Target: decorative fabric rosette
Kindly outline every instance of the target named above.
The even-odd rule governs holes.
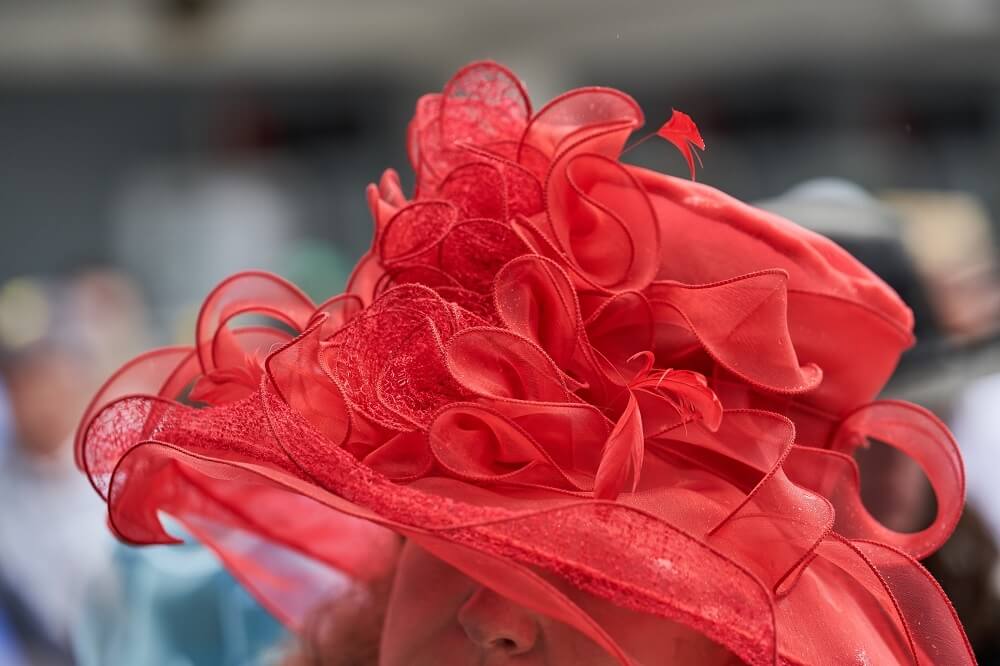
[[[644,123],[641,111],[629,96],[606,87],[572,90],[535,112],[515,75],[496,63],[467,65],[438,93],[421,98],[407,136],[417,190],[407,199],[393,170],[368,190],[375,235],[343,294],[317,305],[294,286],[273,275],[248,271],[226,280],[208,296],[198,319],[195,346],[159,349],[134,360],[108,381],[85,415],[77,439],[78,463],[108,502],[111,526],[122,539],[138,543],[170,542],[157,513],[168,512],[209,545],[267,605],[294,626],[315,601],[324,572],[342,571],[364,581],[392,566],[396,533],[418,541],[440,557],[514,600],[578,627],[624,663],[633,663],[612,635],[538,574],[544,571],[615,604],[686,623],[753,664],[954,664],[974,661],[947,597],[916,560],[936,550],[954,528],[964,501],[964,474],[956,445],[938,418],[913,404],[873,400],[911,342],[912,313],[885,284],[832,242],[708,187],[628,165],[618,159],[629,136]],[[875,521],[862,505],[852,451],[869,437],[893,445],[921,464],[937,496],[937,517],[920,533],[898,534]],[[260,315],[276,325],[236,326],[248,314]]]

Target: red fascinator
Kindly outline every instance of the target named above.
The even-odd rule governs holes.
[[[912,314],[889,287],[832,242],[705,186],[620,162],[623,145],[644,120],[634,100],[617,90],[587,87],[566,93],[535,112],[515,75],[495,63],[475,63],[459,71],[440,93],[420,98],[407,140],[417,188],[408,199],[392,170],[368,190],[375,235],[343,294],[317,305],[281,277],[253,272],[232,276],[208,295],[198,319],[195,346],[154,350],[123,367],[96,396],[77,433],[77,462],[109,504],[110,525],[120,538],[133,543],[170,543],[157,514],[166,511],[209,545],[269,607],[294,626],[315,600],[318,579],[333,570],[364,580],[391,566],[395,531],[514,600],[576,626],[624,663],[634,663],[607,631],[537,574],[551,574],[614,604],[687,624],[752,664],[960,664],[974,661],[950,602],[917,560],[937,550],[955,527],[964,501],[964,473],[956,444],[941,421],[914,404],[873,400],[912,341]],[[937,518],[920,533],[897,533],[874,520],[861,503],[853,450],[869,438],[891,444],[920,463],[937,495]],[[704,145],[687,116],[660,134],[681,146]],[[233,325],[248,312],[277,321],[275,327]]]

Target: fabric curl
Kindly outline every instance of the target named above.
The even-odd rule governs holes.
[[[535,112],[518,77],[498,64],[483,61],[462,68],[440,93],[420,98],[406,138],[417,187],[409,199],[392,170],[368,190],[374,238],[342,293],[318,305],[280,277],[252,271],[229,278],[208,296],[197,321],[195,345],[154,350],[128,364],[106,383],[85,413],[76,440],[77,461],[107,502],[113,531],[130,543],[170,543],[157,513],[168,512],[220,553],[229,568],[288,624],[300,622],[323,571],[337,570],[367,581],[391,567],[395,532],[414,540],[479,580],[581,630],[623,663],[634,663],[612,635],[536,574],[544,571],[617,605],[682,622],[723,645],[750,664],[971,663],[975,660],[947,598],[917,562],[940,546],[956,525],[964,498],[964,474],[955,441],[934,415],[907,403],[873,401],[911,340],[912,314],[893,291],[834,243],[700,184],[644,170],[621,161],[622,148],[644,119],[634,100],[615,89],[586,88],[566,93]],[[938,498],[933,525],[915,534],[898,534],[876,521],[863,506],[852,452],[872,438],[888,443],[921,463]],[[312,564],[293,568],[260,555],[262,542]],[[276,325],[235,326],[238,315],[259,314]]]

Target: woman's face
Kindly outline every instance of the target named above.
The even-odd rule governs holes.
[[[408,541],[399,560],[381,639],[380,666],[436,666],[567,665],[594,666],[615,665],[617,661],[587,637],[569,626],[518,606],[472,580]],[[641,664],[699,664],[709,666],[742,663],[729,652],[693,631],[670,621],[621,609],[609,603],[562,586],[564,592],[612,634],[624,650]]]

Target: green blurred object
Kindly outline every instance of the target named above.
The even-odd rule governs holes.
[[[162,666],[261,666],[274,663],[279,648],[288,638],[287,631],[229,575],[210,551],[195,542],[181,545],[138,548],[117,546],[113,578],[96,582],[74,636],[74,651],[78,666],[109,666],[147,664]]]
[[[296,243],[286,257],[281,260],[281,275],[298,286],[316,302],[320,303],[342,292],[349,276],[353,263],[349,261],[329,243],[313,239],[305,239]]]

